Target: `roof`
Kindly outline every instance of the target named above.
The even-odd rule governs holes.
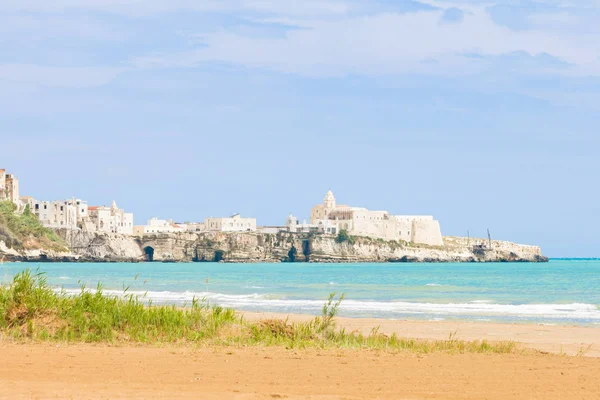
[[[100,207],[98,206],[90,206],[89,205],[88,210],[96,210]]]

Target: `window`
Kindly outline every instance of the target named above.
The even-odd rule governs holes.
[[[47,208],[47,205],[44,205],[44,210],[48,209]]]

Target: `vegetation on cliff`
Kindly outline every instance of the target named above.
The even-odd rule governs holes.
[[[162,306],[149,305],[142,299],[125,292],[119,297],[105,295],[100,284],[94,292],[83,288],[77,295],[69,295],[55,290],[48,285],[43,273],[32,273],[27,270],[15,276],[11,286],[0,286],[0,339],[3,335],[19,340],[29,339],[48,341],[85,342],[127,342],[152,344],[169,343],[190,343],[202,345],[258,346],[284,346],[288,348],[340,348],[373,349],[427,353],[438,351],[480,353],[512,353],[518,350],[514,342],[489,343],[485,341],[464,342],[456,340],[452,335],[445,341],[425,341],[382,335],[375,329],[368,335],[336,329],[335,320],[343,296],[337,298],[333,293],[322,309],[322,315],[308,322],[289,324],[287,320],[266,320],[255,322],[246,321],[233,310],[210,305],[203,301],[194,300],[188,307]]]
[[[354,237],[350,236],[347,230],[343,229],[341,229],[338,234],[335,240],[337,244],[345,243],[345,242],[349,244],[350,245],[354,245],[355,241]]]
[[[10,201],[2,201],[0,204],[0,241],[4,241],[7,247],[17,249],[46,249],[58,251],[67,251],[66,243],[61,239],[51,230],[42,226],[39,220],[30,210],[28,205],[22,214],[17,214],[15,204]]]

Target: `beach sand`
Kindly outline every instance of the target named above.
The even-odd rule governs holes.
[[[430,354],[400,353],[395,354],[382,351],[287,349],[276,347],[219,347],[199,348],[192,345],[150,347],[125,344],[116,346],[82,344],[16,343],[0,337],[0,399],[111,399],[122,398],[267,399],[577,399],[600,399],[600,357],[576,357],[527,351],[523,354],[458,354],[438,353]],[[573,349],[598,342],[600,329],[527,325],[504,325],[480,323],[417,322],[351,319],[340,318],[337,323],[347,329],[369,332],[374,326],[380,326],[380,332],[388,334],[394,331],[402,336],[446,340],[451,332],[457,331],[458,339],[518,340],[531,347],[544,350]],[[282,315],[244,313],[247,319],[270,318]],[[303,320],[311,317],[295,315],[290,320]],[[586,355],[596,355],[594,346]]]
[[[547,355],[513,355],[443,354],[419,355],[406,353],[392,354],[383,352],[322,350],[288,350],[281,348],[229,348],[195,349],[191,347],[109,347],[89,345],[60,346],[44,344],[23,345],[2,343],[0,347],[0,399],[86,399],[151,398],[174,399],[178,398],[201,399],[536,399],[598,399],[600,395],[600,358]]]

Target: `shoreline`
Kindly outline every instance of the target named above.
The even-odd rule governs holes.
[[[461,321],[434,321],[392,320],[372,318],[358,318],[336,317],[335,321],[338,328],[342,328],[348,331],[367,334],[378,328],[378,333],[390,336],[395,333],[398,337],[427,340],[448,340],[452,334],[453,339],[466,341],[485,340],[493,342],[510,341],[518,343],[527,348],[555,354],[562,354],[571,356],[582,355],[589,357],[600,358],[600,328],[564,325],[519,324]],[[235,311],[246,320],[255,321],[273,319],[288,320],[288,323],[305,322],[309,321],[316,316],[305,314]]]

